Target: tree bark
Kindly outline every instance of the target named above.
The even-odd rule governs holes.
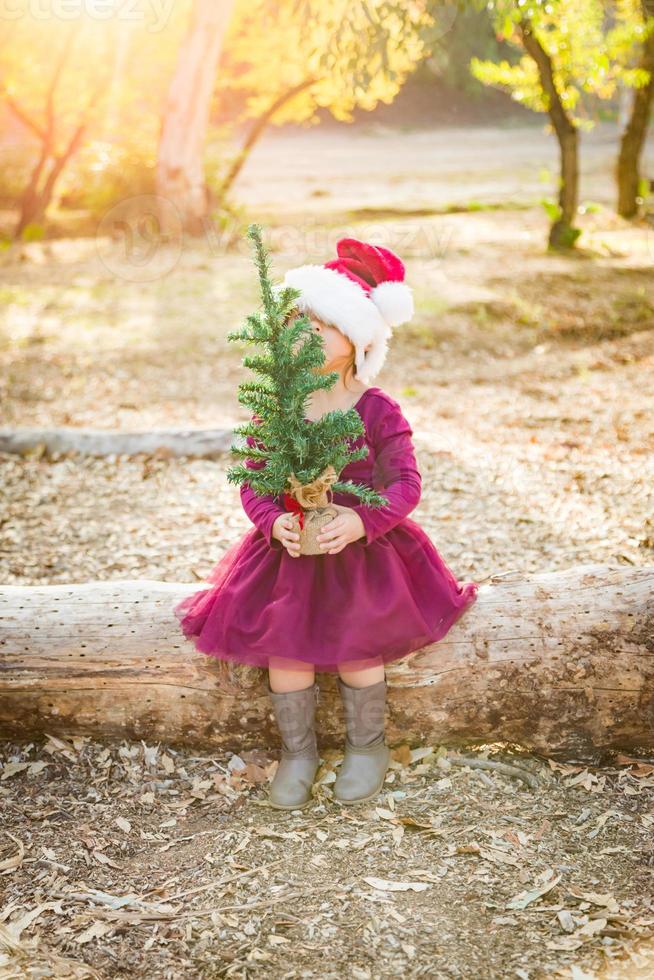
[[[256,143],[275,114],[281,107],[301,92],[315,84],[319,79],[312,77],[303,81],[277,97],[260,117],[255,120],[239,152],[231,164],[217,191],[217,200],[222,201],[230,190]]]
[[[631,114],[622,135],[616,169],[616,177],[618,189],[618,200],[617,211],[623,218],[633,218],[638,212],[638,202],[640,178],[639,169],[641,156],[647,133],[654,95],[654,31],[650,31],[644,41],[642,47],[639,68],[650,73],[648,83],[634,91]],[[648,7],[649,9],[649,22],[654,15],[654,4],[642,2],[644,24],[648,25]]]
[[[388,667],[388,736],[390,742],[468,744],[504,741],[556,758],[600,762],[614,750],[652,752],[654,748],[654,567],[588,565],[543,574],[494,576],[497,581],[481,585],[478,598],[443,639]],[[172,609],[183,596],[210,585],[120,580],[82,584],[0,588],[0,735],[30,739],[40,733],[79,733],[101,738],[132,738],[236,750],[277,741],[262,670],[226,664],[200,653],[182,635]],[[334,675],[319,675],[322,694],[318,718],[321,745],[341,744],[342,718]]]
[[[196,236],[204,232],[208,205],[208,197],[204,174],[203,155],[211,101],[223,39],[234,7],[234,0],[196,0],[190,29],[181,49],[176,70],[169,89],[163,117],[159,142],[156,177],[156,188],[165,205],[160,210],[161,232],[170,235],[185,231]]]
[[[21,200],[21,209],[18,222],[14,231],[14,239],[20,238],[25,228],[30,224],[43,222],[48,208],[51,202],[55,188],[61,174],[69,162],[81,146],[87,124],[81,122],[73,133],[65,149],[61,154],[53,155],[49,144],[44,144],[30,184],[24,193]],[[36,190],[36,185],[43,169],[47,158],[50,165],[41,190]]]
[[[572,247],[580,231],[574,227],[578,205],[579,174],[578,169],[578,130],[566,112],[556,86],[552,61],[533,31],[532,25],[523,19],[519,24],[522,39],[525,49],[535,62],[538,70],[542,89],[548,101],[548,112],[558,140],[560,152],[560,175],[558,201],[559,207],[559,215],[550,228],[548,244],[551,248],[566,249]]]

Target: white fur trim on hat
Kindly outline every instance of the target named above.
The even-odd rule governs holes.
[[[321,265],[308,264],[286,271],[283,284],[300,290],[301,295],[295,302],[301,313],[312,313],[321,320],[336,327],[353,342],[356,351],[357,378],[368,384],[382,368],[388,349],[388,339],[391,334],[391,325],[385,320],[379,307],[356,282],[340,272]],[[370,349],[366,354],[365,347],[371,343]]]
[[[414,304],[411,288],[403,281],[386,280],[380,283],[371,290],[370,297],[378,308],[386,322],[392,327],[408,322],[414,316]]]

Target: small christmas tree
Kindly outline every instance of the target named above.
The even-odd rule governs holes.
[[[239,384],[239,401],[251,409],[258,421],[252,420],[234,428],[235,434],[251,437],[261,448],[232,445],[231,452],[238,457],[266,461],[261,469],[252,469],[240,463],[227,470],[227,481],[241,485],[246,480],[257,495],[282,495],[288,508],[289,500],[297,502],[292,509],[300,516],[299,527],[306,530],[303,513],[308,516],[314,536],[319,527],[338,512],[327,504],[327,490],[355,494],[365,504],[373,507],[387,505],[388,499],[368,486],[338,480],[338,475],[348,462],[368,456],[368,446],[352,449],[347,440],[365,434],[364,425],[356,409],[330,411],[316,421],[306,421],[305,401],[313,390],[332,388],[338,378],[337,371],[322,376],[313,371],[326,363],[322,340],[312,329],[308,316],[291,317],[300,292],[293,287],[281,287],[271,281],[269,256],[263,244],[260,225],[250,224],[246,235],[253,242],[264,311],[248,315],[244,329],[228,333],[228,341],[240,341],[260,347],[261,353],[244,357],[243,363],[260,377]],[[302,553],[319,553],[311,547]]]

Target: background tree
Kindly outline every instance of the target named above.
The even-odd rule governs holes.
[[[25,11],[0,34],[3,63],[0,92],[11,111],[41,143],[22,201],[19,230],[41,223],[58,190],[75,208],[106,208],[123,198],[156,192],[176,207],[161,209],[160,220],[166,232],[171,211],[189,232],[202,233],[216,203],[223,202],[253,146],[269,125],[320,123],[317,111],[326,108],[337,120],[351,120],[354,107],[372,110],[380,101],[390,103],[422,59],[430,54],[429,38],[443,30],[427,10],[427,0],[405,5],[369,0],[348,6],[341,0],[327,6],[314,0],[253,0],[253,4],[212,4],[205,0],[178,0],[160,25],[117,17],[98,20],[81,14],[73,20],[40,20]],[[207,161],[206,146],[217,136],[223,139],[214,173]],[[239,127],[247,128],[244,143],[227,159],[225,152]],[[221,106],[234,105],[225,123],[211,125]],[[60,181],[67,169],[72,176]],[[42,68],[53,63],[50,74]]]
[[[28,4],[14,19],[6,17],[0,21],[0,103],[8,116],[18,121],[25,134],[25,142],[11,145],[12,157],[20,159],[21,186],[13,194],[19,213],[14,235],[38,237],[43,231],[48,209],[62,202],[79,209],[106,209],[120,196],[152,192],[153,159],[159,121],[161,94],[174,62],[188,0],[178,0],[160,22],[151,7],[152,18],[108,17],[90,16],[81,11],[72,18],[33,15]]]
[[[373,110],[380,102],[391,103],[408,77],[431,51],[430,45],[440,32],[438,18],[430,13],[427,0],[409,4],[372,1],[352,3],[339,0],[327,4],[312,0],[287,0],[283,4],[269,0],[238,6],[221,61],[221,78],[216,90],[216,113],[235,103],[240,106],[233,123],[247,127],[246,138],[216,184],[215,199],[224,200],[258,139],[269,125],[297,124],[316,125],[320,121],[316,111],[324,107],[339,121],[351,121],[354,108]]]
[[[83,21],[74,24],[62,23],[54,18],[48,32],[30,32],[30,18],[26,14],[5,26],[2,47],[3,68],[0,77],[0,96],[10,111],[35,140],[36,149],[19,202],[19,216],[14,231],[14,237],[22,237],[30,227],[41,224],[64,168],[79,150],[100,107],[108,82],[106,69],[96,70],[90,84],[86,72],[88,46],[103,50],[106,65],[110,64],[110,35],[101,36],[93,22]]]
[[[637,52],[637,67],[625,78],[635,89],[630,114],[621,137],[619,154],[616,165],[617,197],[617,211],[622,217],[631,218],[637,214],[639,202],[644,196],[641,192],[640,162],[650,120],[654,98],[654,0],[620,0],[617,4],[619,23],[614,32],[616,46],[622,46],[624,63],[628,65],[632,51]]]
[[[179,50],[177,65],[168,90],[163,112],[157,157],[156,188],[159,195],[176,206],[173,212],[167,207],[161,209],[159,217],[162,230],[170,232],[169,224],[173,214],[180,220],[183,228],[193,234],[202,232],[208,207],[203,157],[211,100],[217,77],[217,68],[225,34],[235,6],[235,0],[195,0],[191,13],[191,23]]]
[[[502,0],[498,5],[489,6],[497,31],[507,40],[525,52],[516,64],[471,58],[470,69],[485,84],[499,86],[510,92],[513,98],[535,111],[547,113],[558,141],[560,153],[560,170],[557,203],[551,208],[552,222],[549,234],[549,247],[566,248],[573,246],[581,231],[573,225],[577,215],[579,191],[579,131],[594,126],[593,113],[597,101],[613,97],[618,80],[629,82],[634,78],[618,56],[621,47],[615,44],[616,38],[606,28],[604,4],[598,0],[532,0],[526,3],[516,3],[512,0]]]

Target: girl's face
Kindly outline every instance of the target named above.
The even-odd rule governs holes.
[[[329,366],[334,364],[336,369],[341,370],[341,365],[347,362],[354,350],[354,346],[349,339],[336,327],[326,323],[313,314],[307,314],[313,332],[318,334],[322,339],[325,358],[325,363],[322,368],[318,369],[318,373],[328,373],[333,369]],[[298,319],[301,314],[297,311],[292,319]],[[369,350],[371,345],[369,344],[365,347],[365,351]]]
[[[320,335],[323,341],[326,363],[327,365],[337,358],[346,357],[350,354],[352,347],[351,343],[338,328],[325,323],[313,315],[310,315],[310,319],[312,330]]]
[[[323,345],[325,352],[325,361],[327,365],[336,358],[348,357],[352,350],[353,345],[349,339],[337,327],[333,327],[330,323],[325,323],[312,313],[307,314],[313,332],[318,334],[322,339]],[[298,312],[293,319],[299,319],[300,315]],[[365,350],[370,350],[370,344],[366,345]]]

